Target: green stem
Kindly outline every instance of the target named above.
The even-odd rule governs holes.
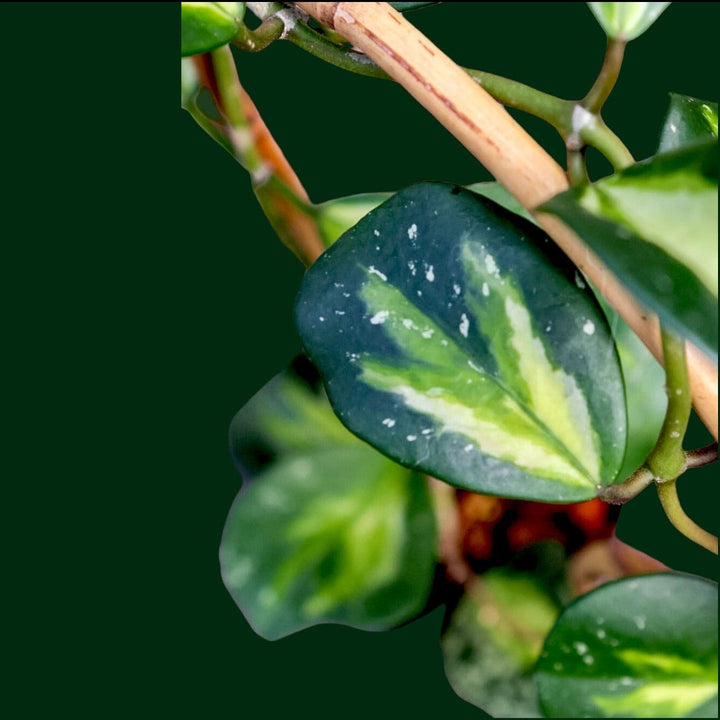
[[[585,158],[585,148],[579,149],[568,149],[567,154],[567,172],[570,185],[574,187],[589,183]]]
[[[718,555],[718,538],[700,527],[687,516],[680,503],[675,480],[657,483],[658,495],[662,506],[668,518],[674,527],[689,539],[713,553]]]
[[[557,129],[563,138],[572,131],[572,114],[575,103],[571,101],[561,99],[510,79],[473,69],[464,68],[469,75],[494,98],[504,105],[532,114],[544,120]]]
[[[666,387],[668,402],[665,418],[656,444],[647,459],[646,464],[659,483],[673,481],[686,469],[685,453],[682,446],[691,412],[692,406],[686,363],[684,341],[663,330],[662,335],[663,356],[666,375]]]
[[[581,104],[591,113],[597,115],[600,111],[615,85],[622,65],[626,41],[617,39],[609,39],[607,46],[603,64],[600,72],[595,82]]]
[[[250,139],[248,122],[242,107],[241,97],[238,91],[239,83],[234,59],[230,47],[226,45],[211,52],[212,63],[222,107],[218,108],[226,118],[228,123],[227,135],[235,151],[236,158],[250,174],[253,181],[266,175],[267,171],[266,165]]]
[[[579,137],[583,143],[600,151],[610,162],[617,172],[635,163],[633,156],[619,138],[610,129],[599,116],[592,116],[595,120],[585,124],[579,131]]]
[[[223,128],[218,122],[207,116],[199,106],[196,99],[194,98],[188,100],[183,104],[183,108],[188,111],[197,124],[216,142],[231,155],[235,156],[234,149]]]
[[[267,18],[256,30],[251,30],[241,23],[237,33],[232,43],[241,49],[248,52],[257,52],[263,50],[273,42],[281,37],[285,27],[284,23],[281,18],[275,16]]]

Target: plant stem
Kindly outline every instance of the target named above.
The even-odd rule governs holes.
[[[591,114],[598,114],[615,85],[622,65],[626,41],[618,39],[609,39],[602,67],[598,76],[590,90],[581,103]]]
[[[315,211],[303,186],[269,131],[251,99],[240,84],[231,49],[226,45],[210,54],[199,56],[196,62],[203,83],[212,93],[217,107],[226,122],[221,134],[229,143],[236,159],[250,174],[254,192],[271,225],[284,244],[308,267],[325,249],[315,221]],[[214,137],[212,127],[205,122],[200,125]]]
[[[232,42],[243,50],[249,52],[257,52],[263,50],[276,40],[280,38],[285,28],[285,26],[281,18],[273,16],[264,21],[257,29],[251,30],[241,23],[239,27],[238,32]]]
[[[647,487],[655,480],[653,474],[646,465],[643,465],[628,477],[624,482],[606,487],[599,493],[598,497],[609,504],[622,505],[635,497]]]
[[[700,527],[687,516],[680,503],[675,480],[657,483],[658,495],[662,506],[668,518],[674,527],[689,539],[713,553],[718,555],[718,538]]]
[[[599,116],[595,116],[595,121],[587,124],[580,130],[579,137],[584,143],[598,150],[610,161],[616,171],[621,170],[635,163],[633,156],[617,135],[609,128]]]
[[[718,460],[718,443],[713,443],[705,447],[691,451],[686,451],[686,466],[688,469],[695,468],[707,465]]]
[[[585,158],[585,150],[582,148],[577,150],[573,149],[568,149],[567,154],[567,169],[570,186],[575,187],[589,183]]]
[[[662,340],[668,402],[665,418],[656,444],[645,462],[658,483],[673,481],[685,470],[685,454],[682,447],[692,407],[691,402],[687,372],[684,341],[663,330]]]

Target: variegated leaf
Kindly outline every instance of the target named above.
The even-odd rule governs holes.
[[[718,137],[718,106],[716,102],[705,101],[671,92],[670,97],[670,104],[662,127],[659,148],[659,152],[668,152],[693,143],[711,140]]]
[[[662,324],[672,331],[695,342],[713,359],[717,358],[718,328],[718,222],[717,139],[661,154],[588,186],[571,189],[551,199],[542,209],[557,215],[581,236],[645,307],[658,314]]]
[[[669,573],[643,576],[608,583],[580,598],[563,612],[547,638],[538,666],[538,686],[541,706],[546,717],[567,718],[571,717],[716,718],[718,713],[717,700],[718,645],[717,638],[717,585],[703,578]]]
[[[593,497],[601,486],[612,483],[623,459],[626,431],[624,396],[616,351],[603,315],[588,289],[576,282],[576,271],[538,228],[489,201],[461,188],[428,182],[404,190],[373,211],[329,249],[307,272],[297,304],[297,323],[306,348],[324,376],[330,400],[342,421],[355,433],[402,464],[424,470],[455,485],[491,494],[559,502],[579,501]]]
[[[306,360],[296,359],[292,369],[273,378],[233,419],[230,436],[234,458],[247,479],[229,514],[219,551],[224,583],[256,632],[269,640],[281,637],[315,624],[333,622],[371,630],[388,629],[422,612],[433,583],[435,563],[435,532],[433,511],[424,478],[390,461],[348,432],[335,417],[322,391],[316,392],[308,379],[313,373]]]

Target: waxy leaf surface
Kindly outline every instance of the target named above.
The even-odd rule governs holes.
[[[295,374],[285,372],[273,380],[238,413],[231,426],[231,443],[234,457],[247,479],[229,514],[222,539],[220,557],[224,583],[255,631],[267,639],[276,639],[315,624],[333,622],[371,630],[388,629],[422,612],[432,585],[436,560],[434,518],[425,479],[389,460],[350,434],[338,421],[321,393],[316,393]]]
[[[718,137],[718,104],[713,102],[700,100],[671,92],[670,97],[670,104],[662,127],[659,148],[659,152],[668,152],[693,143],[711,140]]]
[[[613,482],[624,456],[626,426],[623,388],[617,355],[604,316],[590,291],[576,283],[576,271],[537,227],[465,189],[429,182],[403,190],[367,216],[321,256],[305,276],[296,307],[297,326],[310,355],[323,374],[331,403],[347,428],[405,466],[423,470],[454,485],[491,494],[559,502],[573,502],[592,498],[600,487]]]
[[[621,580],[606,584],[580,598],[563,612],[547,638],[538,666],[537,680],[541,706],[546,717],[599,717],[642,718],[717,717],[717,602],[717,585],[703,578],[685,575],[664,573]]]
[[[556,214],[580,236],[630,290],[645,307],[658,314],[661,323],[676,334],[691,339],[713,358],[717,357],[718,327],[718,260],[717,141],[688,147],[658,156],[588,186],[572,189],[553,198],[542,209]]]

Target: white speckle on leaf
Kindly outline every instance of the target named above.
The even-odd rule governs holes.
[[[670,437],[674,438],[678,438],[680,437],[680,433],[677,432],[677,431],[673,431],[670,433]]]
[[[422,292],[421,290],[417,290],[417,294],[418,296],[422,296]]]
[[[448,341],[444,339],[441,340],[441,345],[446,346],[448,345]]]
[[[388,427],[388,428],[392,428],[396,423],[395,419],[390,418],[387,418],[383,419],[382,424]]]
[[[378,276],[381,280],[386,281],[387,281],[387,276],[379,270],[377,270],[372,264],[368,269],[369,274],[374,274]]]
[[[416,270],[416,263],[413,261],[409,261],[407,264],[412,276],[415,276],[417,271]]]
[[[490,291],[489,286],[487,282],[483,282],[482,287],[482,292],[483,296],[488,297],[490,293]]]
[[[430,339],[433,335],[434,334],[434,330],[430,328],[428,328],[421,333],[422,337],[426,339]]]
[[[426,428],[421,431],[421,433],[424,435],[428,435],[432,433],[434,429],[430,428]]]
[[[373,231],[375,236],[378,237],[380,236],[380,234],[379,230],[376,229]]]
[[[646,620],[644,616],[638,616],[634,617],[635,626],[640,630],[644,630],[646,626]]]
[[[341,316],[346,314],[345,311],[336,310],[334,311],[336,315],[341,315]]]
[[[468,444],[463,448],[464,452],[469,452],[473,449],[473,445],[472,444]]]
[[[426,278],[429,282],[433,282],[435,278],[434,270],[434,266],[433,265],[429,265],[425,273]]]
[[[578,654],[582,656],[586,654],[588,650],[588,646],[584,643],[579,641],[572,642],[572,644]]]
[[[467,363],[470,368],[477,372],[481,374],[483,374],[483,370],[472,362],[471,360],[468,360]]]
[[[674,123],[670,123],[669,128],[672,133],[676,133],[677,131],[677,127]]]
[[[419,329],[418,328],[411,319],[405,318],[403,318],[401,322],[405,328],[410,330],[417,329]]]
[[[624,686],[628,686],[632,685],[633,682],[631,678],[626,676],[627,677],[622,677],[620,680],[620,684]]]
[[[485,264],[487,272],[495,277],[499,277],[499,270],[493,256],[488,253],[485,257]]]
[[[342,293],[343,297],[349,298],[350,297],[350,293],[344,292]]]
[[[590,320],[586,320],[586,321],[583,326],[583,332],[588,335],[593,335],[595,331],[595,327],[594,323]]]
[[[325,321],[325,317],[323,316],[319,316],[318,318],[320,322],[324,322]]]
[[[583,661],[586,665],[590,665],[594,663],[594,658],[590,655],[588,654],[583,657]]]
[[[576,284],[578,288],[583,289],[586,287],[586,284],[580,273],[576,269],[575,274],[575,284]]]
[[[407,231],[409,239],[413,239],[417,238],[417,226],[414,222],[408,229]]]
[[[406,438],[408,442],[413,442],[417,439],[417,435],[407,435]]]
[[[384,323],[389,316],[389,310],[383,310],[378,312],[370,318],[370,323],[375,325]]]
[[[470,325],[469,320],[466,314],[462,313],[461,317],[461,321],[459,325],[459,330],[462,335],[467,338],[468,337],[469,325]]]
[[[606,633],[604,629],[598,629],[596,632],[596,636],[601,640],[606,638]]]

